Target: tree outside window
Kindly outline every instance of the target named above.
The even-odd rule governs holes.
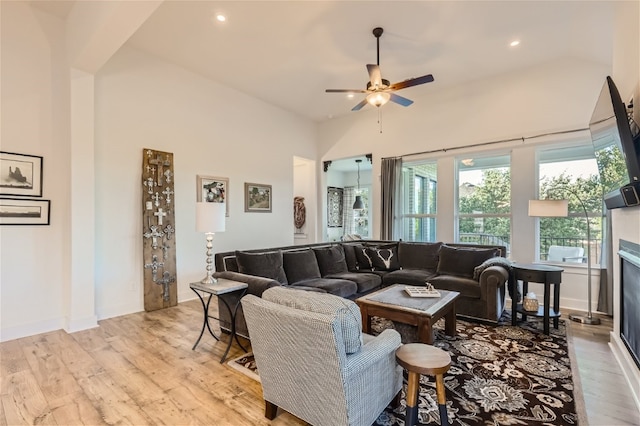
[[[457,160],[458,176],[458,242],[495,245],[505,245],[509,251],[511,237],[511,203],[510,190],[511,186],[510,171],[510,156],[500,156]]]

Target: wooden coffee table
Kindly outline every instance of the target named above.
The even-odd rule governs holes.
[[[458,292],[439,290],[441,297],[437,298],[417,298],[409,296],[404,290],[405,284],[397,284],[359,298],[355,300],[361,311],[363,326],[363,332],[370,333],[371,329],[371,317],[376,316],[418,327],[418,338],[421,343],[433,344],[433,324],[441,318],[445,317],[445,333],[450,336],[455,336],[456,330],[456,319],[455,300],[459,296]]]

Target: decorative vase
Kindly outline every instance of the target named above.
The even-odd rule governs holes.
[[[539,304],[538,300],[535,294],[531,292],[530,291],[523,299],[523,309],[527,311],[531,311],[534,312],[538,310]]]

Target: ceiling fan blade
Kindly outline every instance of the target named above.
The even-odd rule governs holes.
[[[424,76],[410,79],[400,82],[392,84],[388,89],[394,90],[398,90],[422,84],[433,82],[434,80],[433,76],[430,74]]]
[[[358,111],[364,107],[368,102],[367,102],[366,98],[359,103],[355,106],[353,107],[351,111]]]
[[[391,101],[406,107],[412,104],[414,102],[413,101],[407,98],[397,95],[393,93],[389,93],[390,95],[390,101]]]
[[[376,88],[374,87],[379,87],[382,85],[382,81],[380,69],[378,65],[374,64],[367,64],[367,69],[369,74],[371,85],[371,87]]]
[[[367,93],[367,91],[366,90],[356,89],[326,89],[325,92],[330,93]]]

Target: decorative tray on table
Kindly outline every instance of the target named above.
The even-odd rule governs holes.
[[[409,296],[419,298],[436,298],[441,296],[440,292],[439,292],[428,282],[427,285],[423,287],[424,286],[405,286],[405,291]]]

